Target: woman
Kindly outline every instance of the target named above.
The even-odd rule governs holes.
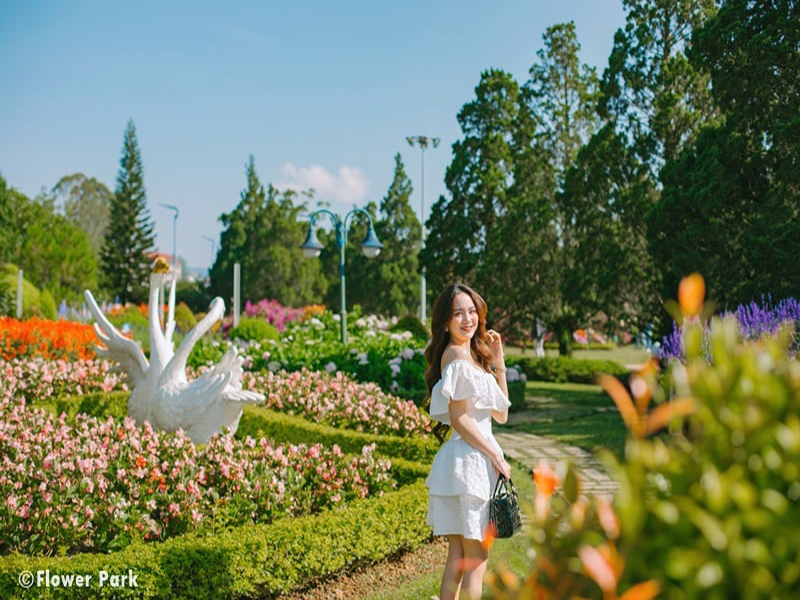
[[[488,552],[482,544],[488,526],[490,497],[499,476],[510,478],[510,468],[491,432],[491,419],[504,424],[508,416],[509,401],[502,343],[499,333],[485,328],[487,305],[480,295],[464,284],[457,283],[444,290],[433,304],[431,328],[432,338],[425,352],[428,365],[425,376],[430,398],[430,418],[441,422],[434,430],[441,439],[440,430],[451,424],[454,433],[437,454],[426,482],[429,492],[427,523],[433,527],[434,535],[447,535],[449,543],[448,555],[440,590],[440,600],[458,597],[459,587],[466,598],[480,599]]]

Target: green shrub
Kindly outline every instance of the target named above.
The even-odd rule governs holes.
[[[6,280],[0,277],[0,316],[16,316],[16,296],[15,292],[11,287]]]
[[[514,381],[512,382],[508,382],[509,399],[511,403],[510,411],[513,412],[525,409],[525,388],[526,386],[524,381]]]
[[[22,298],[23,296],[23,313],[22,318],[27,319],[33,316],[37,316],[41,318],[45,318],[44,313],[40,306],[40,292],[38,288],[25,278],[23,273]],[[0,273],[0,278],[2,278],[11,291],[13,299],[13,316],[16,316],[16,309],[18,281],[18,268],[14,265],[10,263],[6,263]]]
[[[160,543],[145,544],[137,543],[120,552],[108,554],[83,554],[70,557],[31,557],[14,555],[0,558],[0,598],[52,598],[64,596],[63,588],[32,587],[26,590],[18,585],[18,576],[23,571],[37,572],[49,569],[50,574],[93,574],[92,587],[69,589],[69,598],[172,598],[269,597],[298,588],[311,581],[334,573],[346,567],[380,560],[402,549],[414,549],[430,538],[430,528],[426,526],[427,491],[422,481],[383,496],[354,501],[348,506],[310,516],[281,520],[268,525],[254,525],[218,531],[209,536],[189,534]],[[101,570],[111,573],[127,574],[129,568],[138,577],[137,588],[97,588],[97,573]]]
[[[57,308],[52,295],[47,289],[42,289],[40,293],[39,302],[40,309],[45,318],[53,321],[57,319]]]
[[[616,348],[618,346],[613,342],[600,343],[598,342],[590,342],[586,344],[581,344],[573,341],[572,346],[572,351],[581,350],[611,350]],[[543,348],[548,349],[555,350],[559,349],[559,343],[550,341],[552,342],[545,342]]]
[[[131,392],[123,391],[115,391],[111,392],[98,392],[84,395],[70,396],[58,398],[51,398],[45,401],[37,401],[32,405],[58,416],[64,413],[68,422],[74,422],[76,414],[84,414],[100,419],[104,419],[110,416],[116,419],[123,419],[127,414],[127,401]]]
[[[341,429],[308,421],[300,417],[274,411],[257,406],[250,405],[245,408],[236,433],[236,437],[244,437],[248,435],[256,439],[262,437],[295,444],[306,443],[310,440],[327,445],[337,444],[343,452],[360,453],[363,445],[376,444],[377,452],[388,457],[402,457],[409,460],[429,461],[438,449],[438,443],[433,439],[413,438],[365,433]]]
[[[515,357],[507,357],[507,363],[517,366],[523,370],[529,380],[538,381],[584,383],[594,383],[598,374],[610,374],[627,381],[629,371],[614,361],[604,360],[586,360],[563,356],[538,358],[532,357],[525,358]]]
[[[600,586],[587,575],[586,561],[608,565],[606,597],[644,581],[659,587],[661,599],[794,598],[800,584],[800,362],[785,352],[792,333],[786,329],[776,338],[743,343],[734,318],[712,320],[707,345],[700,325],[690,325],[684,332],[687,363],[673,362],[659,385],[655,368],[635,382],[635,403],[624,389],[608,379],[604,385],[615,400],[631,432],[626,445],[624,462],[605,456],[620,485],[613,508],[595,502],[594,509],[578,497],[575,477],[565,479],[563,497],[555,497],[546,516],[535,520],[531,533],[534,555],[541,562],[530,565],[538,574],[529,585],[558,586],[563,596],[601,597]],[[671,431],[647,438],[667,425]],[[520,590],[507,598],[530,597]],[[600,571],[593,567],[593,579],[600,580]],[[651,394],[656,408],[647,409]]]
[[[406,314],[398,319],[397,323],[391,327],[391,331],[396,332],[410,331],[413,337],[422,341],[426,341],[429,339],[430,335],[427,329],[417,316],[413,314]]]
[[[184,302],[180,302],[175,308],[174,316],[177,328],[181,333],[186,334],[197,324],[197,320],[193,312]]]
[[[238,339],[248,341],[263,342],[267,340],[276,340],[280,339],[280,335],[277,329],[263,318],[251,317],[242,317],[239,322],[238,326],[231,329],[228,334],[230,339]]]

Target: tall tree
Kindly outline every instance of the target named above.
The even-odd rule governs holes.
[[[112,192],[101,182],[94,178],[88,177],[82,173],[76,173],[61,178],[51,191],[52,196],[65,215],[87,234],[91,248],[96,256],[100,255],[106,229],[108,225],[111,203],[113,196]]]
[[[523,89],[523,100],[530,113],[536,132],[530,143],[536,148],[541,146],[552,158],[556,189],[545,195],[552,204],[551,213],[554,221],[556,241],[544,249],[552,264],[548,264],[550,305],[545,317],[551,329],[556,331],[563,342],[561,352],[569,352],[572,331],[584,323],[597,309],[597,302],[587,303],[585,297],[578,297],[574,285],[581,285],[580,291],[588,291],[585,285],[591,283],[584,276],[581,266],[583,240],[579,237],[582,232],[576,220],[575,204],[585,200],[563,193],[568,171],[575,165],[580,148],[596,130],[599,121],[596,109],[598,80],[594,69],[581,64],[578,54],[580,47],[573,22],[550,26],[543,35],[544,47],[537,52],[538,61],[529,69],[530,77]]]
[[[108,226],[105,233],[101,254],[101,274],[104,287],[111,296],[118,296],[121,302],[145,300],[151,262],[149,255],[154,249],[154,225],[149,216],[143,177],[143,168],[134,123],[130,119],[126,128],[115,191],[110,209]]]
[[[252,277],[251,261],[252,257],[250,252],[253,242],[250,238],[254,231],[259,211],[266,199],[266,192],[255,171],[254,159],[251,154],[245,167],[246,179],[246,186],[240,195],[240,201],[233,211],[221,215],[219,219],[224,227],[220,237],[220,246],[214,263],[210,271],[211,289],[214,294],[220,296],[230,303],[233,296],[233,280],[234,264],[238,262],[241,270],[242,288]]]
[[[32,201],[16,190],[8,188],[6,182],[0,177],[0,254],[0,263],[10,262],[23,269],[27,278],[38,286],[49,290],[57,301],[63,300],[74,301],[79,299],[81,290],[95,286],[97,265],[96,260],[90,248],[87,236],[68,219],[55,211],[52,199],[44,196]]]
[[[762,294],[772,294],[774,299],[800,294],[800,269],[796,258],[800,250],[800,160],[796,146],[800,135],[800,4],[795,0],[754,3],[741,0],[727,0],[713,18],[695,32],[690,56],[695,67],[711,72],[713,95],[725,117],[722,124],[713,123],[703,129],[695,144],[667,163],[661,174],[664,186],[661,200],[650,216],[653,253],[663,266],[663,291],[673,293],[679,279],[691,270],[700,270],[706,277],[710,296],[724,309],[759,299]]]
[[[597,128],[598,117],[596,111],[598,79],[594,68],[580,62],[578,54],[580,47],[577,38],[574,21],[547,27],[543,37],[544,47],[537,52],[538,61],[529,70],[530,78],[524,87],[524,98],[538,118],[539,134],[545,146],[552,154],[558,174],[559,181],[563,181],[567,169],[573,164],[579,150]]]
[[[692,144],[704,123],[716,116],[716,109],[710,93],[708,74],[689,62],[685,54],[691,43],[692,32],[701,26],[716,10],[717,0],[622,0],[627,13],[625,27],[616,32],[608,67],[604,72],[602,84],[603,96],[602,111],[614,117],[619,128],[633,146],[641,161],[649,165],[654,182],[665,161],[673,159],[686,146]]]
[[[365,268],[375,273],[374,281],[366,280],[370,284],[362,301],[364,308],[369,311],[388,316],[394,315],[399,316],[412,312],[419,302],[419,293],[420,281],[418,264],[421,238],[421,225],[410,203],[412,184],[406,173],[400,153],[395,155],[395,166],[393,180],[380,204],[380,217],[375,224],[376,234],[384,246],[377,258],[371,259],[359,256],[358,261],[363,263]],[[357,239],[359,244],[363,240]]]
[[[455,279],[461,279],[480,287],[482,283],[479,272],[487,247],[498,242],[491,234],[497,226],[499,219],[507,213],[509,201],[508,194],[512,183],[514,170],[513,137],[519,111],[519,86],[509,73],[493,69],[483,73],[475,90],[476,97],[459,110],[458,120],[465,137],[453,143],[453,159],[446,171],[445,181],[450,197],[442,196],[433,204],[427,226],[429,233],[422,256],[432,294]]]
[[[327,286],[317,261],[305,261],[300,247],[307,226],[298,217],[307,210],[304,203],[295,203],[296,193],[292,191],[280,192],[271,185],[265,190],[256,173],[254,159],[250,155],[246,168],[247,184],[240,197],[240,202],[231,213],[223,214],[220,219],[225,227],[221,235],[221,246],[211,272],[211,286],[213,292],[229,300],[233,293],[233,272],[235,262],[240,263],[242,299],[256,302],[264,298],[275,299],[285,305],[296,306],[318,301]]]

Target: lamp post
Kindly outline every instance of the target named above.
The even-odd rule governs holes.
[[[215,251],[216,243],[214,239],[208,236],[204,235],[203,234],[202,238],[211,243],[211,262],[209,268],[209,274],[215,260]]]
[[[342,345],[346,344],[347,338],[346,315],[345,278],[345,250],[351,217],[359,213],[365,215],[368,221],[369,227],[367,235],[361,245],[363,254],[368,258],[373,258],[377,256],[383,246],[376,236],[371,218],[367,211],[357,208],[350,210],[343,218],[327,209],[322,208],[310,214],[309,228],[306,239],[301,246],[306,257],[311,258],[318,257],[323,247],[319,241],[314,230],[315,218],[321,214],[327,214],[333,222],[336,234],[336,241],[339,251],[340,299],[340,319],[341,339]]]
[[[418,145],[421,150],[421,211],[420,215],[421,227],[421,251],[425,246],[426,232],[425,228],[424,203],[424,155],[425,151],[429,145],[434,148],[438,147],[441,139],[437,137],[417,136],[410,136],[405,138],[411,147]],[[426,321],[426,283],[424,265],[421,270],[420,312],[420,319],[424,325]]]
[[[173,265],[172,265],[177,275],[177,267],[176,244],[176,227],[179,211],[177,207],[173,205],[162,203],[160,203],[161,206],[174,211],[173,226]]]

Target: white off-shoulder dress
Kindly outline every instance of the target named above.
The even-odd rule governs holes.
[[[451,437],[443,444],[434,459],[426,484],[429,489],[428,513],[426,521],[433,529],[434,535],[457,534],[469,539],[483,540],[489,517],[489,500],[498,476],[488,456],[464,440],[454,429]],[[439,380],[431,392],[430,417],[450,425],[449,410],[449,400],[467,400],[467,414],[474,419],[480,432],[502,453],[502,450],[492,434],[491,417],[492,410],[503,411],[510,406],[510,402],[498,385],[494,376],[464,359],[456,359],[446,365]]]

